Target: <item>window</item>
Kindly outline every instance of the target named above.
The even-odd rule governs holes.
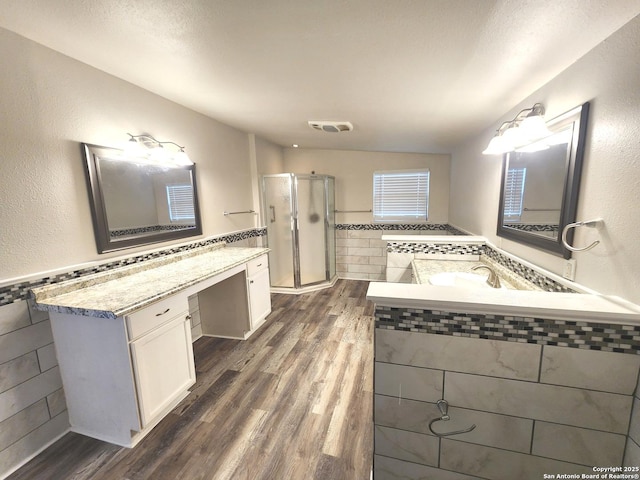
[[[379,222],[426,221],[428,217],[429,183],[429,170],[423,169],[421,170],[391,171],[379,171],[373,173],[373,213],[374,221]]]
[[[519,222],[521,219],[523,205],[523,201],[526,173],[526,168],[512,168],[508,169],[505,182],[504,197],[504,206],[503,219],[507,222]]]
[[[170,221],[173,222],[178,222],[188,220],[195,220],[194,202],[193,193],[193,188],[191,184],[175,184],[166,186]]]

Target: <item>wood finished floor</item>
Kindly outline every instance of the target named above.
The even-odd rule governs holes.
[[[134,449],[125,449],[73,433],[68,434],[8,478],[12,480],[56,479],[153,480],[173,479],[294,480],[369,480],[373,445],[372,415],[373,377],[373,305],[365,299],[368,282],[339,280],[333,288],[303,295],[272,295],[273,311],[262,328],[246,342],[203,337],[194,343],[197,381],[189,396],[172,412]]]

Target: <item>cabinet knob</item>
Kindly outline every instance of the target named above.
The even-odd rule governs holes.
[[[250,280],[250,284],[253,284],[255,282],[252,280]]]
[[[189,313],[187,316],[186,314],[185,320],[191,320],[192,318],[192,317]]]

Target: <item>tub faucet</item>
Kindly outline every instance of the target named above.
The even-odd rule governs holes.
[[[483,264],[472,267],[472,270],[486,269],[489,273],[486,283],[493,288],[501,288],[501,286],[499,278],[495,271],[490,267],[486,265]]]

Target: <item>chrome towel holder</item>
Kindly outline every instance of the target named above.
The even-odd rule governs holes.
[[[246,211],[237,211],[233,212],[225,211],[223,212],[224,216],[234,215],[239,214],[246,214],[250,213],[253,214],[257,213],[253,210],[248,210]]]
[[[568,244],[566,237],[570,229],[579,227],[584,226],[592,228],[600,225],[604,221],[599,218],[593,220],[577,222],[568,224],[563,228],[562,235],[561,237],[563,246],[567,249],[573,252],[578,252],[587,251],[593,248],[600,243],[600,240],[596,240],[588,246],[584,247],[575,247]]]
[[[476,424],[473,424],[468,428],[445,433],[439,433],[433,430],[433,424],[439,421],[446,421],[450,420],[450,416],[448,414],[448,403],[445,399],[441,399],[436,402],[436,405],[439,410],[441,414],[441,417],[431,420],[428,426],[431,433],[438,437],[442,437],[449,436],[466,433],[470,432],[476,428]]]

